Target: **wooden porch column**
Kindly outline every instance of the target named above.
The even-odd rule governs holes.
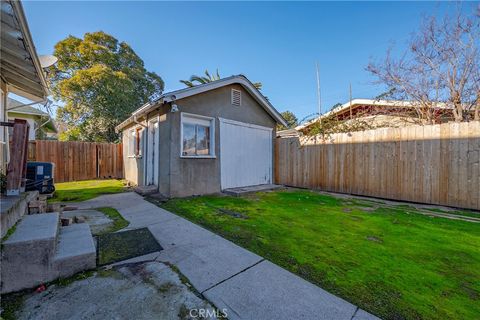
[[[26,169],[28,143],[29,125],[26,120],[18,119],[14,119],[13,133],[10,145],[10,159],[7,170],[7,196],[12,196],[19,195],[22,190],[23,192],[25,187]]]

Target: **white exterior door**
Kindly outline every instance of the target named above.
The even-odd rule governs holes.
[[[225,189],[229,188],[268,184],[272,183],[272,128],[265,127],[226,119],[220,119],[220,151],[221,173],[221,188]]]
[[[149,121],[148,129],[148,142],[146,162],[147,166],[147,185],[154,185],[158,186],[159,152],[159,136],[158,119]]]

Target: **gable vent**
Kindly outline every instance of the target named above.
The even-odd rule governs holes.
[[[240,90],[232,89],[231,94],[231,104],[235,106],[241,106],[241,92]]]

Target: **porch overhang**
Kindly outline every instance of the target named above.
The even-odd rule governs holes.
[[[20,1],[1,0],[1,33],[0,66],[1,76],[6,83],[9,91],[33,101],[42,101],[46,99],[48,95],[48,89],[46,79],[33,43],[25,15]]]

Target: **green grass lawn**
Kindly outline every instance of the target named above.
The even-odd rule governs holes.
[[[240,198],[225,196],[207,196],[169,200],[164,207],[227,238],[280,265],[304,278],[378,316],[388,319],[480,319],[480,224],[427,216],[416,213],[416,209],[408,206],[387,206],[375,201],[334,197],[310,191],[290,189],[282,191],[260,193]]]
[[[76,202],[83,201],[94,198],[100,195],[118,193],[125,191],[125,184],[123,180],[110,179],[106,180],[90,180],[70,182],[60,183],[56,183],[55,186],[56,190],[53,198],[49,199],[49,202]]]

